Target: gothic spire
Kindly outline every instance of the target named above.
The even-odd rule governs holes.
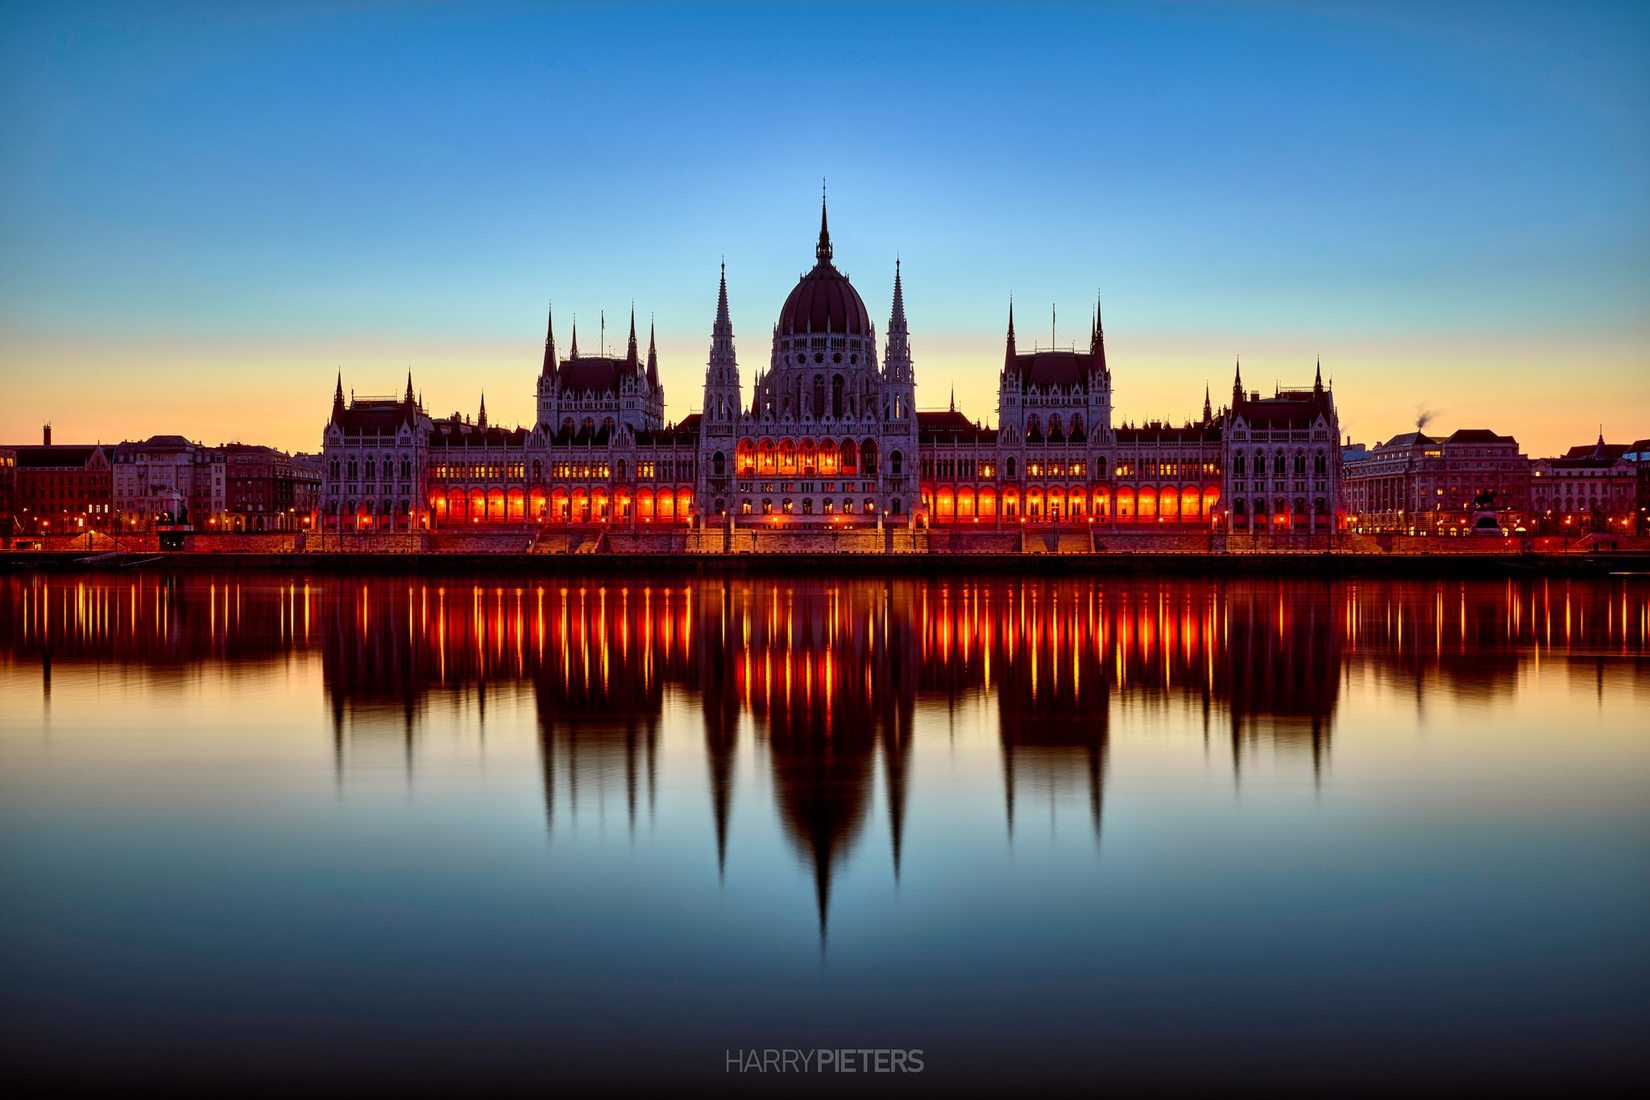
[[[477,425],[484,430],[487,426],[487,417],[484,390],[481,395]]]
[[[639,367],[638,344],[635,326],[635,319],[634,304],[632,303],[630,313],[630,320],[627,350],[627,363],[635,367]]]
[[[332,422],[336,423],[341,417],[345,410],[344,394],[342,386],[340,370],[338,374],[332,408]]]
[[[649,384],[654,387],[658,387],[659,381],[655,334],[653,319],[650,316],[650,331],[646,362],[646,374]]]
[[[1243,386],[1241,378],[1241,360],[1239,356],[1236,361],[1233,388],[1233,405],[1234,409],[1243,401]]]
[[[577,339],[576,312],[573,317],[572,326],[571,341],[570,358],[574,360],[579,358]]]
[[[1091,352],[1095,357],[1097,369],[1103,372],[1109,372],[1105,354],[1102,311],[1098,293],[1095,311],[1094,331],[1091,340]]]
[[[831,262],[833,255],[833,250],[829,235],[826,202],[824,185],[822,180],[822,200],[820,233],[816,249],[816,259],[823,264],[827,264]]]
[[[557,366],[553,327],[553,305],[547,305],[547,327],[543,362],[541,372],[542,376],[550,376],[555,373]]]
[[[725,261],[721,263],[718,302],[714,331],[719,334],[724,333],[731,337],[731,322],[729,313],[725,274]]]
[[[409,368],[406,387],[402,402],[410,406],[414,404],[414,394],[412,378],[412,374]]]
[[[1321,355],[1317,361],[1317,365],[1314,386],[1315,392],[1322,392],[1323,388],[1323,383],[1321,369]]]
[[[1008,323],[1006,339],[1005,360],[1005,367],[1012,367],[1016,352],[1016,345],[1012,297],[1011,295],[1009,304]]]
[[[1205,401],[1203,408],[1203,424],[1206,426],[1212,422],[1212,407],[1210,391],[1206,383]]]

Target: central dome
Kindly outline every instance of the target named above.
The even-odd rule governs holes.
[[[821,230],[816,250],[817,265],[804,276],[786,299],[778,319],[778,335],[783,336],[811,333],[827,333],[866,336],[870,331],[870,321],[865,304],[846,276],[834,267],[825,211],[822,204]]]

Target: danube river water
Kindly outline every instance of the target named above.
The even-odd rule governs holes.
[[[701,1092],[823,1086],[915,1092],[1021,1085],[1103,1092],[1597,1091],[1645,1072],[1650,993],[1650,579],[1463,581],[1035,579],[397,579],[134,574],[0,578],[0,1063],[32,1094],[155,1086],[213,1091],[397,1088],[406,1091],[659,1087]],[[771,1048],[921,1051],[921,1074],[741,1074],[742,1052]]]

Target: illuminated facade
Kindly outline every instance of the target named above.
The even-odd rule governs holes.
[[[1112,382],[1097,308],[1086,347],[1018,349],[1010,308],[994,428],[970,420],[955,409],[919,413],[902,278],[897,262],[887,333],[881,346],[864,301],[835,261],[823,206],[814,262],[787,297],[772,330],[768,359],[745,401],[724,275],[720,283],[699,412],[667,424],[655,342],[640,353],[633,312],[625,355],[580,355],[575,327],[568,358],[559,358],[552,322],[548,327],[532,428],[489,427],[483,400],[478,417],[429,418],[409,383],[403,397],[344,401],[341,378],[324,438],[324,524],[354,529],[412,530],[466,526],[592,524],[812,529],[1039,526],[1113,529],[1320,533],[1336,529],[1340,512],[1337,412],[1320,373],[1310,388],[1245,393],[1238,375],[1229,406],[1214,410],[1206,392],[1201,416],[1181,423],[1113,423]]]
[[[1446,437],[1432,437],[1417,431],[1394,436],[1346,464],[1343,476],[1347,511],[1355,518],[1358,529],[1377,532],[1434,533],[1464,532],[1490,501],[1510,529],[1523,523],[1530,513],[1530,464],[1515,438],[1484,429],[1460,429]]]
[[[1573,447],[1562,457],[1538,459],[1531,464],[1530,488],[1532,509],[1539,529],[1549,533],[1577,533],[1608,530],[1619,534],[1638,534],[1644,521],[1640,503],[1642,464],[1628,459],[1634,445],[1606,445],[1601,433],[1595,445]]]

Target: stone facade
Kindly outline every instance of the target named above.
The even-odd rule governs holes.
[[[430,418],[408,383],[404,397],[344,400],[341,377],[323,440],[323,524],[352,530],[565,524],[664,525],[832,530],[965,524],[1080,526],[1314,533],[1335,530],[1340,511],[1337,413],[1320,375],[1309,388],[1245,394],[1237,378],[1231,405],[1215,410],[1206,391],[1201,416],[1179,423],[1113,424],[1112,381],[1097,308],[1086,348],[1018,348],[1010,311],[994,429],[970,420],[955,409],[919,413],[902,275],[897,262],[887,332],[881,345],[862,297],[838,268],[823,207],[813,266],[790,292],[773,327],[766,365],[756,373],[746,402],[723,270],[698,413],[668,424],[652,332],[645,356],[640,352],[633,315],[625,355],[580,355],[575,328],[568,357],[558,357],[553,322],[547,331],[532,428],[489,426],[483,400],[477,417]]]

